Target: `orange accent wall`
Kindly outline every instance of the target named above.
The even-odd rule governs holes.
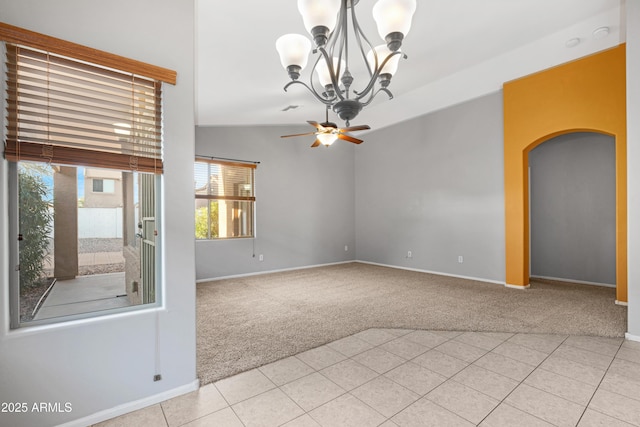
[[[506,284],[526,287],[529,283],[529,234],[528,153],[539,144],[561,134],[586,131],[604,133],[615,137],[616,161],[616,296],[618,301],[627,302],[627,253],[626,114],[625,44],[617,47],[510,82],[503,84],[504,106],[504,155],[506,234]]]

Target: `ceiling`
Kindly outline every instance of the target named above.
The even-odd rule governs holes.
[[[504,82],[624,43],[624,0],[419,0],[412,26],[401,48],[409,59],[402,60],[389,88],[395,94],[392,101],[381,93],[351,124],[367,124],[377,129],[498,90]],[[275,49],[275,40],[284,33],[306,34],[295,0],[239,1],[197,0],[196,47],[196,124],[200,126],[233,126],[305,124],[306,120],[324,121],[324,107],[301,86],[295,84],[285,93],[283,87],[289,80]],[[373,45],[381,43],[370,12],[376,0],[360,0],[356,8],[358,20]],[[352,53],[351,66],[355,79],[353,89],[366,79],[353,64],[361,59]],[[604,37],[594,37],[594,29],[608,26],[609,34]],[[577,46],[567,48],[567,40],[579,38]],[[300,80],[308,81],[310,69],[304,69]],[[281,111],[290,105],[298,105],[298,108]],[[330,119],[342,124],[334,114]]]

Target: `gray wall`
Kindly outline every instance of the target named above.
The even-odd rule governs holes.
[[[530,177],[531,276],[564,279],[614,285],[616,281],[615,196],[615,142],[613,137],[595,133],[573,133],[556,137],[536,147],[529,154]]]
[[[502,93],[498,92],[369,134],[364,137],[365,143],[356,148],[356,236],[358,260],[502,282],[505,274],[504,223],[503,134]],[[458,256],[463,256],[463,263],[458,263]],[[412,251],[412,258],[407,258],[408,250]]]
[[[254,161],[259,161],[256,174],[256,239],[236,239],[196,242],[196,277],[200,280],[227,276],[353,260],[355,255],[354,209],[354,147],[350,143],[339,141],[329,148],[322,147],[309,148],[314,140],[313,136],[281,139],[281,135],[311,131],[311,126],[291,127],[262,126],[258,127],[196,127],[196,154]],[[264,261],[259,262],[259,254],[264,254]]]
[[[626,12],[627,46],[626,44],[627,88],[627,178],[628,191],[627,195],[628,209],[628,317],[628,328],[629,338],[640,341],[640,263],[636,260],[640,259],[640,166],[640,119],[640,77],[640,24],[640,2],[632,2],[625,3]]]
[[[0,413],[0,425],[16,427],[49,426],[79,420],[72,425],[89,425],[169,398],[197,388],[195,326],[193,171],[194,141],[194,3],[169,0],[114,0],[107,2],[60,0],[53,2],[46,0],[0,0],[0,21],[145,62],[177,70],[177,85],[164,85],[164,158],[162,226],[159,231],[163,253],[162,288],[162,306],[64,323],[9,330],[9,272],[12,268],[8,259],[9,235],[7,217],[7,162],[0,158],[0,296],[0,402],[27,402],[30,408],[34,402],[70,402],[72,413]],[[151,10],[155,24],[141,30],[140,18]],[[162,381],[153,382],[154,373],[161,373]],[[4,97],[0,95],[0,111],[4,111]]]

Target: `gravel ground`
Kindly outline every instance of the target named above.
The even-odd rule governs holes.
[[[117,263],[115,264],[109,264],[86,266],[80,266],[79,269],[78,275],[81,276],[99,274],[113,273],[120,272],[124,272],[125,268],[124,263]]]
[[[110,252],[117,252],[122,251],[123,247],[123,238],[85,238],[83,239],[79,239],[78,250],[79,253],[87,253]]]

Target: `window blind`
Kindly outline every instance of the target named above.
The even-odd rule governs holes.
[[[55,54],[6,42],[7,94],[7,130],[5,157],[11,161],[26,160],[162,173],[162,116],[161,81],[107,68]]]
[[[215,160],[202,159],[198,158],[195,163],[195,197],[201,199],[240,201],[255,201],[255,164],[248,164]]]

